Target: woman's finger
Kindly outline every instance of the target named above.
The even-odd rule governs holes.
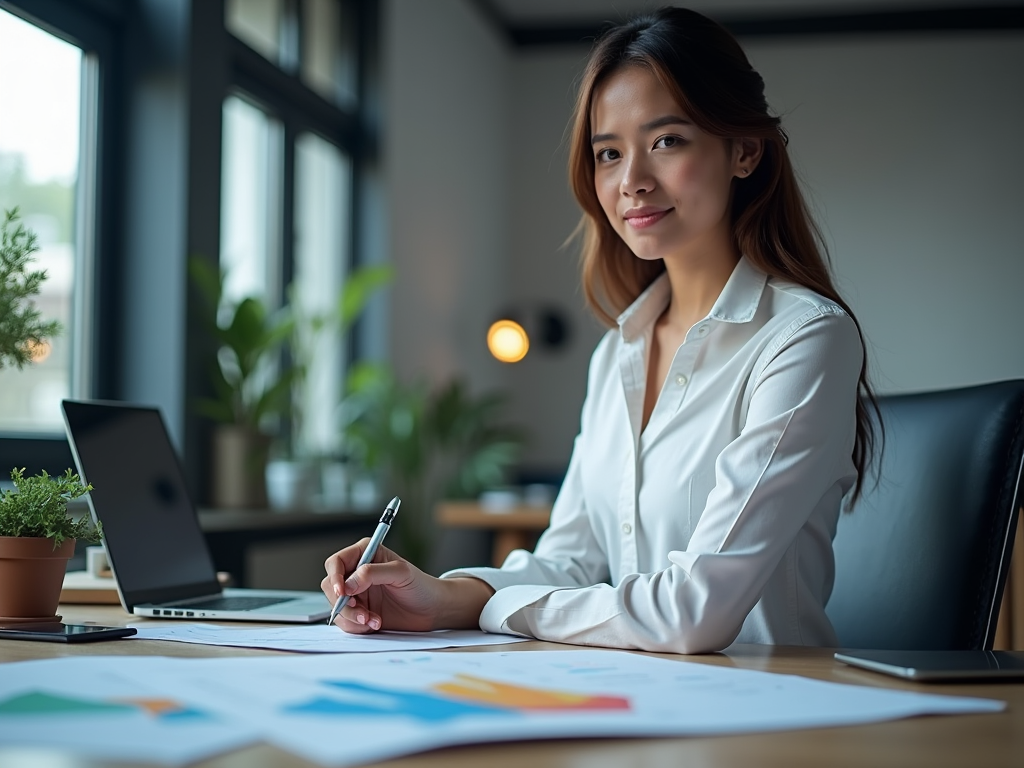
[[[410,583],[412,574],[411,567],[406,561],[398,560],[384,563],[371,563],[360,566],[344,581],[344,593],[351,595],[361,594],[372,586],[401,587]]]
[[[333,554],[325,562],[325,568],[327,575],[325,580],[329,585],[323,590],[330,598],[332,594],[336,597],[345,594],[343,586],[346,576],[352,572],[356,567],[369,542],[369,538],[364,537],[360,541]]]
[[[360,627],[359,632],[375,631],[381,628],[382,622],[381,617],[376,613],[370,610],[364,602],[355,600],[351,600],[340,613],[339,616],[344,617],[345,621],[354,626]]]

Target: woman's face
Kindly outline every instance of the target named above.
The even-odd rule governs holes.
[[[595,90],[591,111],[592,141],[596,195],[611,225],[636,256],[644,259],[705,258],[733,254],[729,217],[732,179],[747,175],[753,168],[749,141],[730,142],[706,133],[693,124],[654,74],[641,66],[628,66],[613,74]]]

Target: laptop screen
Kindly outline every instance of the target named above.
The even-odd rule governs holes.
[[[66,426],[73,454],[83,479],[94,486],[89,498],[93,513],[102,524],[108,555],[128,609],[139,603],[159,602],[220,593],[215,569],[180,467],[158,409],[108,403],[65,401],[63,405]]]

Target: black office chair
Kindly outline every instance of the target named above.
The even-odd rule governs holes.
[[[1016,380],[947,391],[882,397],[878,399],[886,434],[878,483],[872,471],[853,511],[841,515],[835,540],[836,585],[826,609],[844,648],[960,650],[991,649],[1011,556],[1018,510],[1022,503],[1021,477],[1024,454],[1024,381]]]

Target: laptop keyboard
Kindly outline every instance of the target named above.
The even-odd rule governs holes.
[[[222,597],[196,602],[190,602],[183,606],[189,609],[198,609],[232,611],[243,611],[252,610],[289,601],[292,598],[270,597]]]

